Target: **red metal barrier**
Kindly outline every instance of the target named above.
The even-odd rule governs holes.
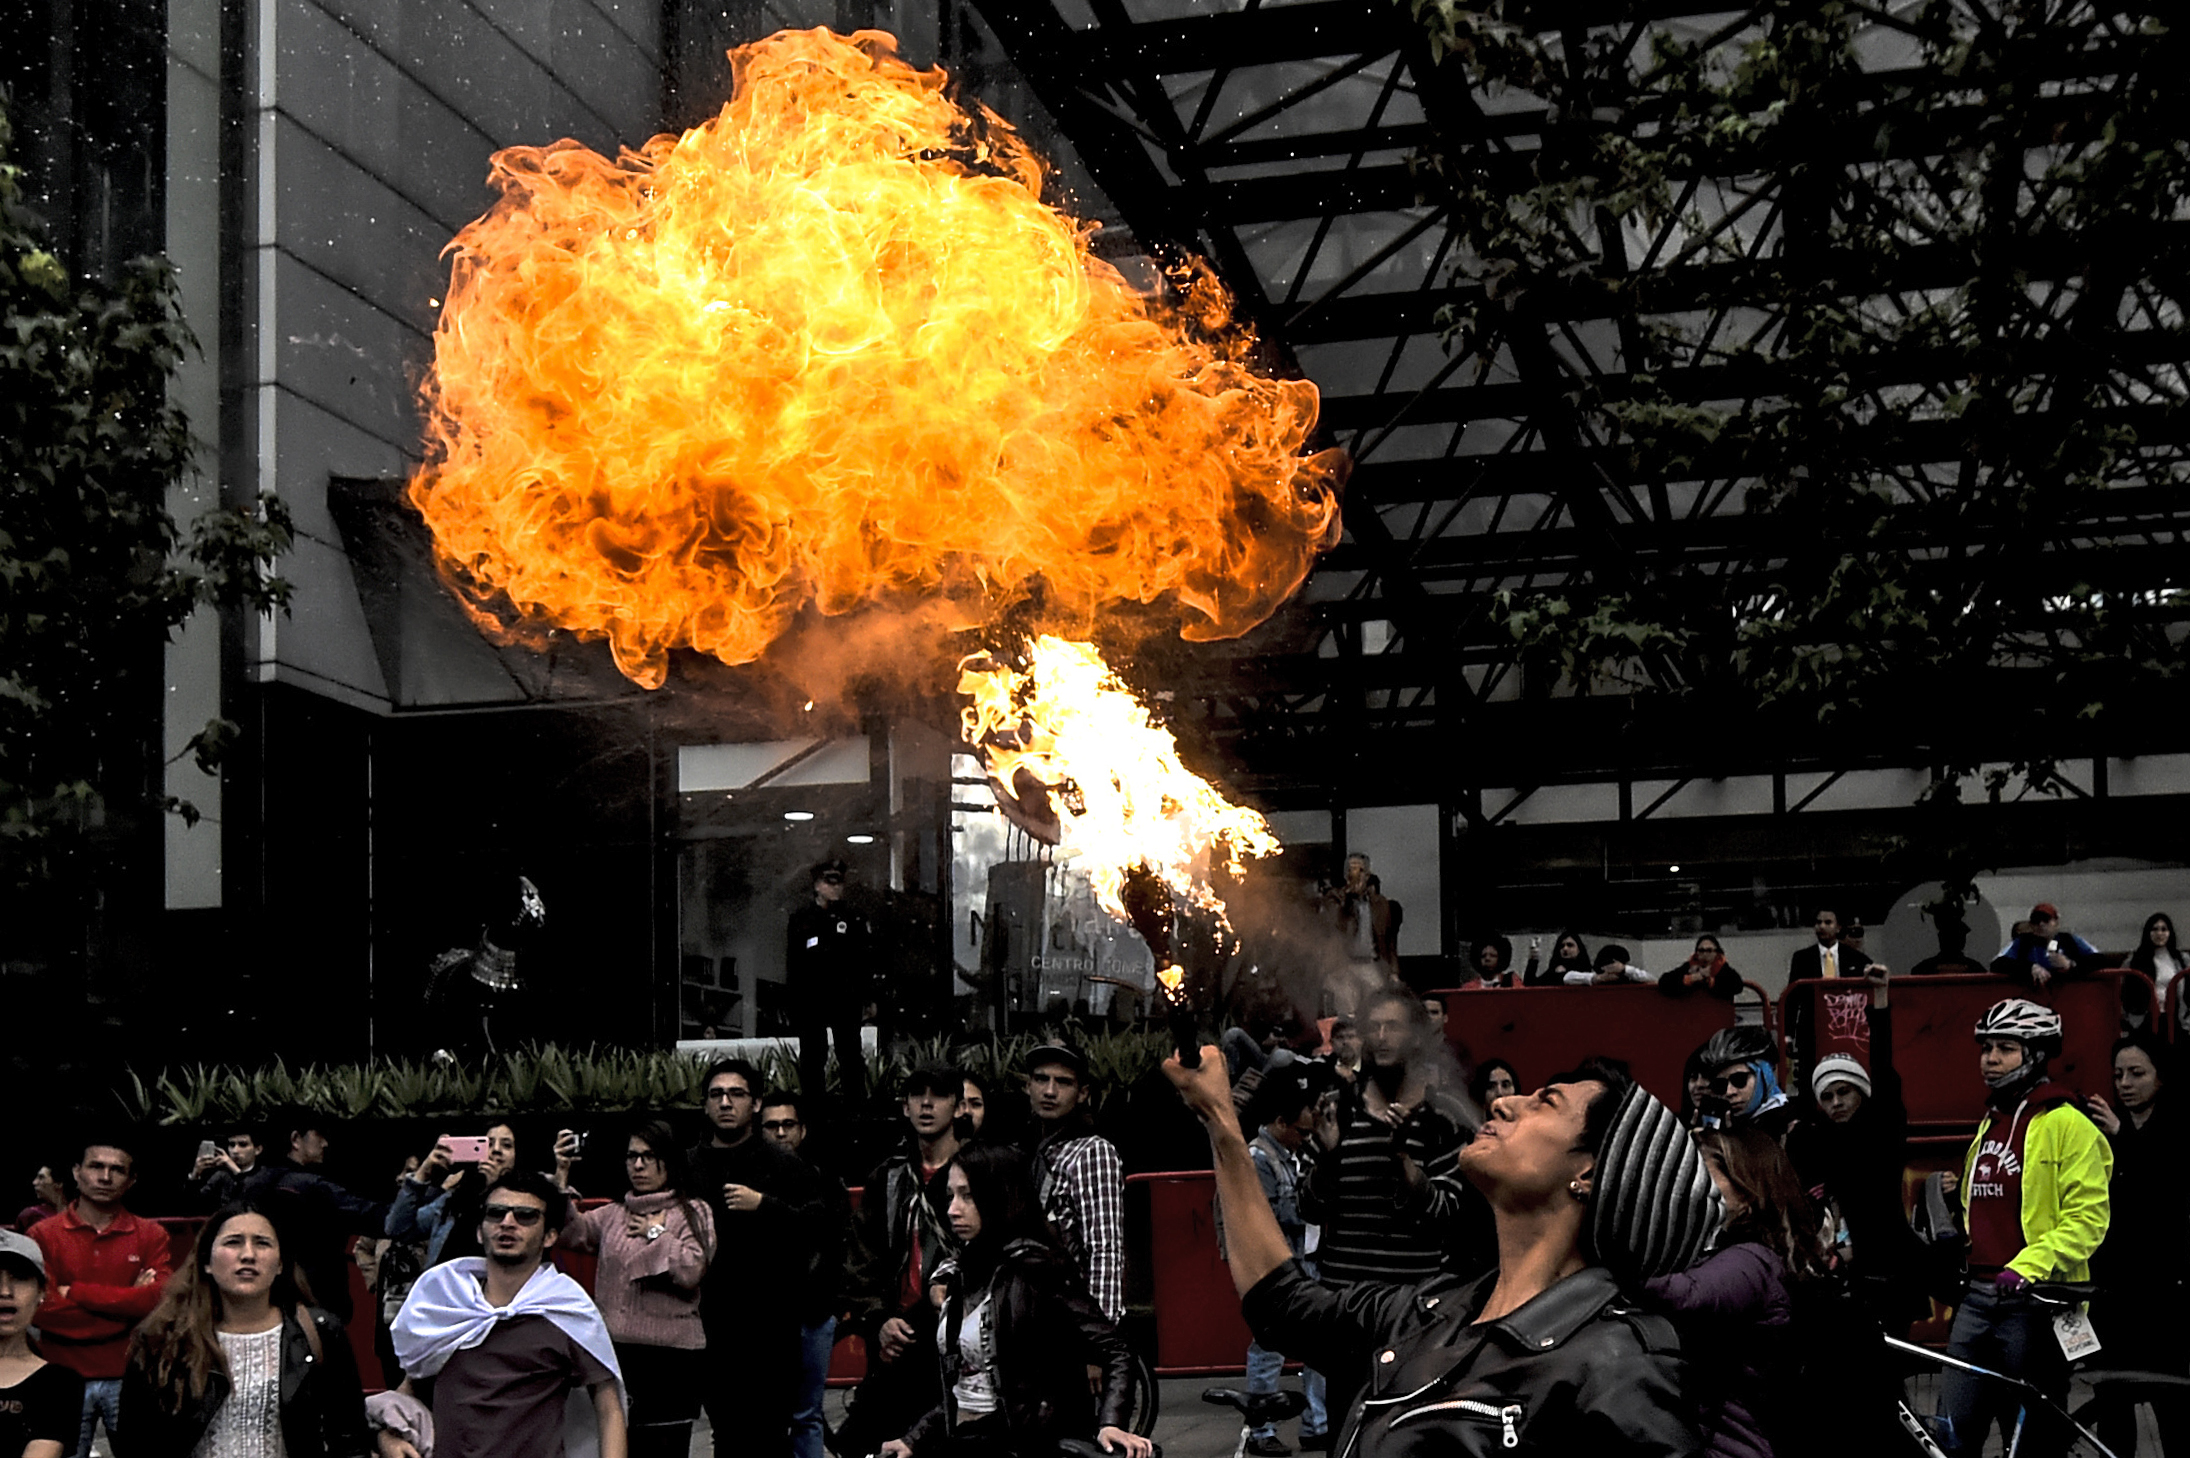
[[[2144,975],[2130,970],[2110,970],[2056,982],[2039,992],[1989,974],[1895,977],[1892,982],[1895,1066],[1901,1076],[1912,1125],[1972,1126],[1980,1114],[1985,1089],[1977,1073],[1972,1030],[1984,1010],[2004,998],[2024,996],[2058,1010],[2064,1021],[2064,1049],[2050,1064],[2051,1077],[2085,1095],[2111,1092],[2111,1048],[2120,1028],[2121,982]],[[1843,1053],[1869,1065],[1869,1028],[1863,1013],[1871,990],[1862,979],[1798,980],[1782,996],[1783,1026],[1793,1000],[1806,998],[1817,1058]]]
[[[1735,1004],[1701,992],[1682,997],[1667,996],[1648,984],[1433,991],[1445,1001],[1445,1037],[1466,1066],[1496,1055],[1515,1065],[1523,1089],[1532,1090],[1546,1078],[1594,1055],[1623,1060],[1639,1083],[1675,1109],[1682,1101],[1681,1074],[1688,1055],[1715,1033],[1736,1023]]]
[[[1242,1371],[1250,1338],[1228,1268],[1219,1256],[1215,1230],[1213,1173],[1207,1170],[1136,1175],[1129,1182],[1147,1186],[1151,1240],[1149,1259],[1155,1294],[1156,1368],[1159,1375],[1195,1375]]]

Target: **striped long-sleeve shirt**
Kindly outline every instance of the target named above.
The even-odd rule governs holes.
[[[1421,1165],[1426,1181],[1418,1188],[1409,1188],[1400,1163],[1400,1130],[1370,1115],[1359,1093],[1350,1091],[1341,1108],[1341,1142],[1317,1158],[1303,1192],[1302,1216],[1323,1227],[1316,1259],[1321,1273],[1330,1280],[1412,1284],[1433,1279],[1443,1272],[1448,1242],[1455,1238],[1469,1193],[1452,1178],[1457,1165],[1459,1140]]]
[[[1041,1200],[1047,1217],[1079,1267],[1095,1302],[1113,1323],[1121,1319],[1124,1308],[1125,1255],[1122,1162],[1113,1144],[1098,1135],[1080,1134],[1043,1142],[1036,1154]]]

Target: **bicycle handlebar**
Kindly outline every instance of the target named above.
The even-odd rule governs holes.
[[[2100,1289],[2092,1282],[2063,1282],[2043,1281],[2030,1283],[2025,1292],[2041,1304],[2067,1307],[2090,1301]]]

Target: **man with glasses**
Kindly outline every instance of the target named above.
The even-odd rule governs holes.
[[[855,1109],[865,1100],[867,1071],[859,1032],[870,996],[870,970],[875,954],[871,923],[845,900],[850,869],[840,859],[814,865],[811,872],[812,897],[791,914],[787,928],[786,988],[799,1045],[799,1084],[810,1097],[819,1098],[823,1090],[830,1036],[834,1037],[845,1108]]]
[[[710,1066],[703,1087],[704,1112],[713,1132],[687,1156],[692,1195],[706,1198],[714,1218],[718,1246],[701,1293],[711,1379],[704,1399],[718,1457],[789,1458],[793,1391],[798,1367],[803,1262],[784,1259],[784,1252],[804,1250],[810,1232],[827,1217],[820,1176],[800,1159],[760,1134],[761,1075],[751,1062],[729,1058]]]
[[[904,1147],[867,1176],[857,1220],[857,1263],[853,1275],[848,1326],[865,1340],[869,1366],[834,1446],[839,1454],[871,1454],[891,1439],[901,1437],[934,1403],[939,1377],[935,1308],[927,1294],[940,1269],[958,1249],[949,1219],[948,1170],[959,1149],[956,1119],[965,1081],[960,1070],[944,1066],[922,1066],[907,1075],[902,1106],[909,1133]]]
[[[826,1219],[813,1227],[802,1247],[805,1256],[803,1286],[797,1303],[800,1326],[800,1367],[791,1418],[791,1439],[794,1458],[825,1458],[823,1405],[827,1376],[843,1295],[845,1260],[852,1218],[848,1192],[842,1181],[815,1169],[826,1203]],[[787,1152],[798,1155],[807,1133],[800,1094],[779,1088],[764,1096],[761,1108],[762,1136]]]
[[[598,1311],[581,1286],[545,1261],[568,1215],[566,1197],[543,1174],[511,1170],[486,1189],[480,1231],[485,1257],[454,1259],[426,1271],[414,1285],[393,1325],[393,1343],[407,1376],[399,1391],[431,1406],[433,1458],[533,1458],[576,1450],[587,1435],[566,1430],[566,1400],[576,1387],[586,1390],[599,1458],[627,1458],[625,1401],[613,1345]],[[392,1428],[383,1428],[376,1439],[381,1458],[418,1458],[419,1447]]]

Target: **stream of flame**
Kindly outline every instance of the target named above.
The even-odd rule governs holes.
[[[1234,637],[1273,613],[1338,533],[1342,452],[1306,452],[1320,404],[1313,384],[1259,374],[1225,292],[1206,271],[1178,276],[1170,304],[1145,296],[1088,249],[1094,228],[1043,202],[1045,167],[1001,117],[954,101],[941,70],[915,71],[882,33],[784,32],[733,52],[734,95],[715,118],[611,160],[573,141],[503,149],[492,160],[500,202],[459,234],[425,394],[428,452],[408,494],[431,528],[441,569],[487,632],[506,637],[552,627],[608,642],[621,672],[648,688],[665,682],[670,650],[686,646],[733,664],[754,661],[809,606],[827,614],[938,597],[963,606],[970,626],[1040,590],[1049,624],[1081,633],[1119,603],[1173,604],[1187,639]]]
[[[1280,847],[1261,814],[1233,803],[1182,763],[1173,733],[1161,727],[1089,644],[1044,635],[1033,641],[1025,671],[980,654],[962,663],[959,692],[970,700],[961,712],[966,741],[977,747],[1002,786],[1032,783],[1047,789],[1059,823],[1059,851],[1088,876],[1098,902],[1120,920],[1129,920],[1122,894],[1126,872],[1143,864],[1179,898],[1222,917],[1225,908],[1210,879],[1214,868],[1237,875],[1245,860],[1267,857]],[[1175,965],[1158,972],[1173,991],[1182,973]]]

